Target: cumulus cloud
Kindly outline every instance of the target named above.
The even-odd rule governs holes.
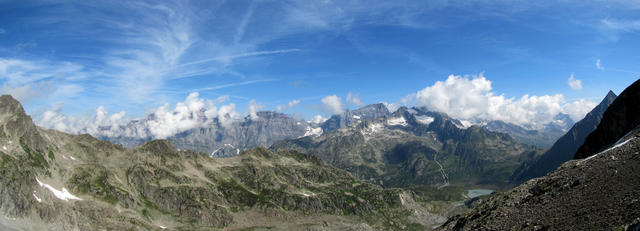
[[[500,120],[530,127],[539,127],[552,121],[558,113],[567,113],[575,121],[580,120],[587,112],[593,108],[596,104],[590,101],[582,100],[567,102],[562,94],[537,96],[527,94],[518,99],[514,98],[508,98],[503,95],[498,95],[492,91],[492,82],[486,79],[482,74],[471,76],[450,76],[444,81],[438,81],[434,84],[405,98],[414,101],[419,106],[423,106],[431,110],[444,112],[455,118],[465,120]]]
[[[221,97],[213,101],[200,98],[198,93],[191,93],[187,97],[184,102],[176,103],[172,108],[168,103],[150,111],[144,119],[136,120],[125,117],[126,112],[122,111],[111,115],[104,107],[100,106],[96,109],[94,116],[80,117],[68,116],[61,113],[62,106],[57,106],[52,109],[43,113],[38,123],[41,126],[75,134],[82,133],[88,133],[95,136],[102,137],[127,137],[145,139],[163,139],[184,131],[209,125],[217,118],[223,126],[229,125],[236,118],[237,114],[234,104],[223,105],[218,110],[215,104],[225,101],[225,97]]]
[[[289,102],[285,105],[277,105],[276,108],[277,111],[284,111],[288,109],[292,108],[298,105],[301,101],[297,99],[296,99]]]
[[[360,94],[352,94],[352,92],[349,92],[346,99],[347,103],[352,104],[350,105],[360,106],[364,105],[364,103],[361,99],[359,95]]]
[[[259,118],[257,114],[257,112],[261,110],[263,107],[263,105],[258,104],[255,100],[251,100],[249,103],[247,110],[247,111],[249,115],[252,120],[255,120]]]
[[[389,111],[393,111],[392,112],[397,110],[400,106],[398,103],[389,103],[384,101],[382,102],[381,103],[386,106]]]
[[[568,80],[568,83],[570,87],[574,90],[578,90],[582,89],[582,84],[581,80],[576,79],[574,78],[574,74],[571,74]]]
[[[325,111],[330,112],[334,114],[340,114],[344,112],[344,105],[342,101],[341,102],[341,98],[335,95],[330,95],[325,97],[320,101],[324,104],[323,105]]]
[[[602,71],[606,70],[605,69],[601,64],[601,60],[599,59],[598,58],[595,64],[597,69],[601,70]]]
[[[318,123],[318,124],[326,121],[327,119],[320,115],[315,115],[317,116],[314,116],[312,120],[309,122],[317,123]]]

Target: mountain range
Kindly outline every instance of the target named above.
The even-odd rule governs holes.
[[[9,95],[0,96],[0,205],[0,229],[5,230],[271,230],[428,230],[433,228],[449,230],[574,229],[614,229],[640,227],[633,220],[640,217],[638,158],[640,143],[640,117],[635,104],[640,100],[640,81],[636,81],[617,97],[611,92],[583,119],[577,123],[545,153],[539,146],[513,138],[513,134],[491,131],[489,124],[513,128],[510,124],[496,122],[473,125],[421,107],[401,107],[392,113],[381,103],[333,116],[323,123],[303,121],[282,113],[262,111],[241,120],[229,121],[212,120],[212,126],[184,131],[165,140],[134,139],[127,135],[96,138],[89,135],[73,135],[36,126],[18,102]],[[132,121],[128,128],[103,128],[111,131],[144,132],[140,121]],[[483,188],[504,191],[478,197],[471,195],[471,190]],[[557,124],[571,123],[567,116],[559,115]],[[126,143],[127,147],[100,139],[112,139]]]
[[[334,168],[314,156],[284,150],[272,151],[263,148],[249,149],[232,158],[212,158],[206,154],[185,150],[178,150],[167,140],[154,140],[130,149],[85,135],[72,135],[35,126],[20,104],[9,95],[0,96],[0,171],[3,176],[0,180],[0,230],[215,230],[219,229],[238,230],[251,229],[256,230],[277,228],[285,230],[295,229],[352,230],[421,230],[444,221],[444,217],[431,213],[421,202],[420,195],[405,189],[387,189],[358,180],[345,171]]]
[[[492,132],[478,126],[465,127],[461,122],[442,113],[432,112],[419,108],[410,108],[402,107],[388,116],[376,117],[368,119],[361,117],[347,120],[349,125],[330,132],[326,132],[317,137],[304,137],[277,142],[271,148],[272,150],[291,149],[314,155],[336,167],[346,170],[358,178],[388,187],[402,187],[414,184],[445,187],[451,184],[462,185],[466,184],[475,185],[482,184],[503,187],[508,183],[507,179],[518,165],[523,161],[536,155],[539,150],[532,146],[519,143],[507,134]]]
[[[244,150],[257,147],[268,147],[280,140],[298,138],[306,136],[316,137],[325,133],[348,127],[360,121],[388,117],[392,114],[383,103],[371,104],[355,110],[347,110],[343,113],[332,116],[325,121],[317,123],[303,120],[287,114],[271,111],[259,111],[253,116],[247,116],[243,118],[227,119],[222,121],[218,118],[207,118],[203,111],[197,116],[205,126],[193,128],[165,138],[178,148],[182,149],[205,152],[215,157],[223,157],[234,156]],[[555,120],[539,128],[528,128],[518,125],[501,121],[481,121],[476,124],[490,131],[508,134],[518,142],[535,146],[539,148],[546,148],[550,146],[573,125],[573,121],[565,114],[558,114]],[[106,132],[94,134],[97,138],[119,144],[131,148],[151,140],[146,123],[154,119],[154,115],[150,114],[146,118],[132,121],[123,126],[112,126],[100,128]],[[460,126],[466,127],[471,125],[457,120]],[[429,111],[425,107],[421,111]]]

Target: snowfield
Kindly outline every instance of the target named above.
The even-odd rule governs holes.
[[[43,183],[36,177],[36,180],[41,187],[45,187],[46,188],[50,191],[58,198],[65,201],[74,200],[82,200],[82,199],[73,195],[68,192],[66,188],[64,188],[63,186],[62,191],[58,190],[51,186]]]

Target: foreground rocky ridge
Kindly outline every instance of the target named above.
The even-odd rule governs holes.
[[[624,142],[589,159],[573,160],[566,163],[547,176],[531,180],[507,192],[495,194],[481,202],[475,209],[468,213],[454,216],[445,223],[440,230],[612,230],[624,227],[640,216],[640,171],[636,171],[640,163],[640,127],[635,132],[626,137]]]
[[[576,154],[575,159],[567,162],[554,171],[542,177],[530,180],[520,186],[506,192],[496,194],[481,202],[470,212],[450,218],[440,229],[445,230],[637,230],[640,226],[637,221],[640,216],[640,171],[636,171],[640,165],[640,115],[637,103],[640,99],[640,81],[636,81],[618,96],[605,112],[597,129],[588,136],[584,144]]]
[[[348,173],[327,165],[316,157],[285,150],[272,151],[262,148],[248,150],[236,157],[217,159],[196,152],[176,150],[167,140],[155,140],[131,149],[96,139],[88,135],[73,135],[35,127],[18,102],[9,96],[1,96],[0,101],[1,148],[0,153],[0,210],[3,216],[0,220],[0,228],[7,230],[94,230],[105,229],[128,230],[190,230],[243,229],[247,228],[296,230],[305,229],[348,230],[398,230],[425,229],[444,221],[442,217],[429,212],[419,203],[414,192],[398,189],[387,189],[357,180]]]

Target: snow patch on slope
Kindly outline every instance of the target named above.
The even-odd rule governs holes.
[[[392,117],[387,120],[387,124],[390,126],[394,126],[398,125],[403,126],[408,126],[408,125],[404,117]]]
[[[588,157],[581,161],[581,163],[585,161],[589,160],[595,157],[600,155],[600,154],[608,152],[612,150],[614,150],[626,144],[630,141],[635,139],[635,137],[633,137],[623,142],[617,144],[603,151]]]
[[[323,132],[322,128],[318,127],[319,128],[312,128],[308,126],[307,126],[305,134],[304,133],[303,137],[310,136],[312,136],[317,137],[323,134]]]
[[[424,115],[419,115],[421,116],[415,116],[417,122],[422,123],[420,124],[428,125],[434,121],[435,119],[432,117]]]
[[[35,190],[33,194],[32,193],[33,196],[36,200],[37,201],[40,203],[43,201],[38,197],[37,196],[35,193]]]
[[[66,188],[64,188],[63,186],[62,191],[58,190],[47,184],[42,183],[36,176],[36,180],[41,187],[45,187],[46,188],[50,191],[58,198],[65,201],[72,200],[83,200],[69,193]]]

